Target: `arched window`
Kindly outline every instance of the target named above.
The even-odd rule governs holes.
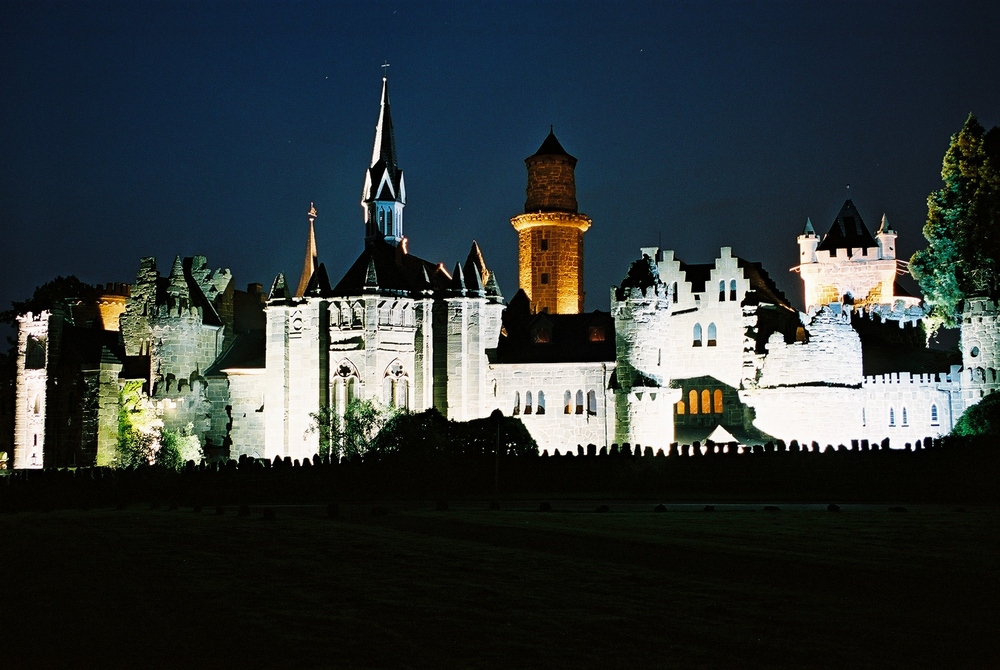
[[[36,395],[34,398],[33,407],[33,413],[37,415],[40,414],[40,409],[41,405],[40,400],[40,396]]]
[[[352,376],[347,379],[346,392],[346,403],[349,404],[354,401],[357,397],[357,378]]]
[[[902,426],[908,426],[908,416],[906,407],[902,407]]]
[[[930,412],[931,424],[935,426],[939,425],[939,421],[938,408],[936,404],[932,404]]]
[[[707,331],[707,346],[712,347],[716,346],[717,340],[717,330],[716,326],[714,322],[709,324]]]
[[[537,396],[537,401],[536,414],[545,414],[545,397],[543,391],[538,391]]]
[[[711,412],[711,395],[709,390],[705,389],[706,390],[702,390],[701,397],[701,411],[704,415]]]
[[[597,399],[595,390],[589,390],[587,396],[588,410],[588,414],[592,416],[597,416]]]
[[[528,415],[532,414],[532,395],[530,391],[526,391],[525,400],[524,414]]]
[[[394,406],[395,379],[388,376],[384,378],[383,385],[383,403],[387,406]]]
[[[698,408],[698,392],[695,390],[691,390],[689,393],[689,409],[691,415],[696,415],[699,413]]]
[[[703,333],[701,325],[698,323],[696,323],[693,329],[693,346],[698,347],[702,346],[702,339]]]
[[[578,390],[576,393],[576,414],[583,414],[584,410],[584,398],[582,390]]]
[[[681,400],[676,403],[676,413],[679,415],[684,415],[686,412],[685,401]]]
[[[514,399],[514,403],[512,413],[513,416],[519,415],[521,410],[520,403],[520,395],[519,391],[515,391]]]
[[[344,406],[343,392],[344,390],[344,380],[340,377],[335,377],[331,385],[330,404],[335,414],[342,413]]]
[[[571,391],[567,390],[564,394],[564,413],[569,415],[572,411],[571,402],[572,404],[572,396]]]
[[[730,300],[734,302],[737,298],[737,283],[735,279],[730,281]]]
[[[715,389],[713,396],[713,409],[714,413],[719,414],[723,413],[723,393],[721,389]]]
[[[725,301],[725,281],[723,280],[719,282],[719,302]]]
[[[894,408],[890,407],[889,410],[889,426],[893,428],[896,424],[895,423],[895,415]]]

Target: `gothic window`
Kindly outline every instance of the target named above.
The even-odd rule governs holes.
[[[344,382],[343,378],[335,377],[332,384],[331,393],[331,406],[335,414],[342,412],[344,405],[343,395],[344,387]]]
[[[515,391],[514,400],[514,404],[512,414],[514,416],[520,415],[520,395],[519,391]]]
[[[691,415],[696,415],[699,413],[698,408],[698,392],[695,390],[691,390],[689,393],[689,409]]]
[[[397,390],[397,406],[404,409],[409,409],[409,386],[407,378],[402,378],[398,381]]]
[[[723,280],[719,282],[719,301],[721,302],[725,301],[725,281]]]
[[[597,416],[597,399],[595,390],[590,390],[587,395],[588,405],[588,414],[592,416]]]
[[[735,279],[730,281],[730,298],[729,296],[730,301],[735,301],[737,298],[737,283]]]
[[[572,398],[571,397],[571,391],[567,390],[564,394],[564,414],[570,414],[572,410],[571,407]]]
[[[902,420],[902,426],[906,427],[907,425],[908,427],[908,415],[906,407],[903,407],[901,416]]]
[[[363,315],[362,308],[360,304],[355,304],[353,310],[352,325],[355,327],[361,327],[363,323]]]
[[[676,405],[676,411],[678,415],[684,415],[686,412],[685,402],[681,399]]]
[[[713,409],[714,413],[719,414],[723,412],[724,405],[723,404],[723,393],[721,389],[717,389],[714,391],[713,398],[714,404]]]
[[[576,414],[583,414],[584,410],[584,399],[582,390],[578,390],[576,393]]]
[[[715,323],[710,323],[708,327],[707,334],[707,346],[712,347],[716,346],[717,340],[717,329]]]
[[[525,401],[524,414],[528,415],[532,414],[532,393],[528,390],[525,395]]]
[[[931,424],[934,426],[939,426],[939,419],[938,408],[936,404],[932,404],[930,411]]]
[[[895,427],[895,415],[894,408],[890,407],[889,410],[889,426],[891,427]]]
[[[702,339],[703,333],[701,324],[696,323],[693,329],[693,346],[698,347],[702,346]]]
[[[549,275],[546,273],[542,273],[541,276],[541,284],[546,285],[549,283]]]
[[[357,378],[352,376],[347,379],[346,390],[346,404],[349,404],[355,400],[357,396]]]
[[[536,414],[545,414],[545,397],[543,391],[538,391],[537,398]]]
[[[707,414],[711,412],[711,394],[709,390],[706,389],[701,391],[701,411],[703,414]]]
[[[387,231],[391,230],[392,226],[393,213],[390,209],[386,213],[386,217]]]
[[[384,378],[383,385],[383,403],[387,406],[394,406],[395,379],[388,376]]]

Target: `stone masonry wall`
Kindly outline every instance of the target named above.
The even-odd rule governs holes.
[[[539,156],[530,158],[526,161],[528,173],[528,182],[526,192],[525,212],[554,211],[578,212],[575,182],[575,167],[571,158],[567,156]]]

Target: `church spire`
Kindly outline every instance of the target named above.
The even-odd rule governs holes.
[[[311,203],[309,212],[307,214],[309,222],[309,229],[304,262],[303,268],[298,287],[295,293],[295,297],[299,298],[304,296],[310,281],[318,265],[318,253],[315,234],[314,222],[318,215],[317,211],[313,203]]]
[[[402,211],[405,204],[405,185],[402,172],[398,167],[389,100],[387,76],[383,74],[380,110],[375,132],[371,162],[366,174],[363,196],[361,203],[365,213],[366,235],[367,242],[383,239],[394,246],[399,244],[402,239]]]

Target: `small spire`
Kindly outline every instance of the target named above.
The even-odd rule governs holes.
[[[309,228],[303,268],[299,283],[294,297],[300,297],[304,296],[309,285],[310,281],[318,266],[318,250],[316,242],[314,225],[315,219],[319,216],[313,202],[311,202],[310,209],[307,214],[309,222]]]
[[[503,297],[497,281],[495,272],[491,272],[486,283],[485,290],[486,295],[499,301],[502,301]]]
[[[484,289],[481,273],[473,266],[470,273],[468,273],[469,278],[468,287],[468,291],[470,295],[474,295],[478,297],[483,295]]]
[[[814,228],[810,218],[808,216],[802,234],[806,236],[816,236],[816,232]]]
[[[892,229],[886,214],[883,214],[880,226],[876,234],[895,234],[895,231]]]
[[[285,278],[284,273],[279,273],[273,282],[270,290],[268,294],[268,300],[281,299],[286,299],[290,298]]]
[[[465,281],[462,267],[460,263],[456,263],[455,270],[452,276],[452,282],[451,289],[455,292],[464,295],[467,289]]]
[[[182,258],[178,254],[175,258],[168,280],[168,292],[172,294],[180,294],[187,291],[187,283],[184,276]]]
[[[370,258],[367,269],[365,283],[363,288],[378,288],[379,285],[375,266],[374,262],[374,258]]]

